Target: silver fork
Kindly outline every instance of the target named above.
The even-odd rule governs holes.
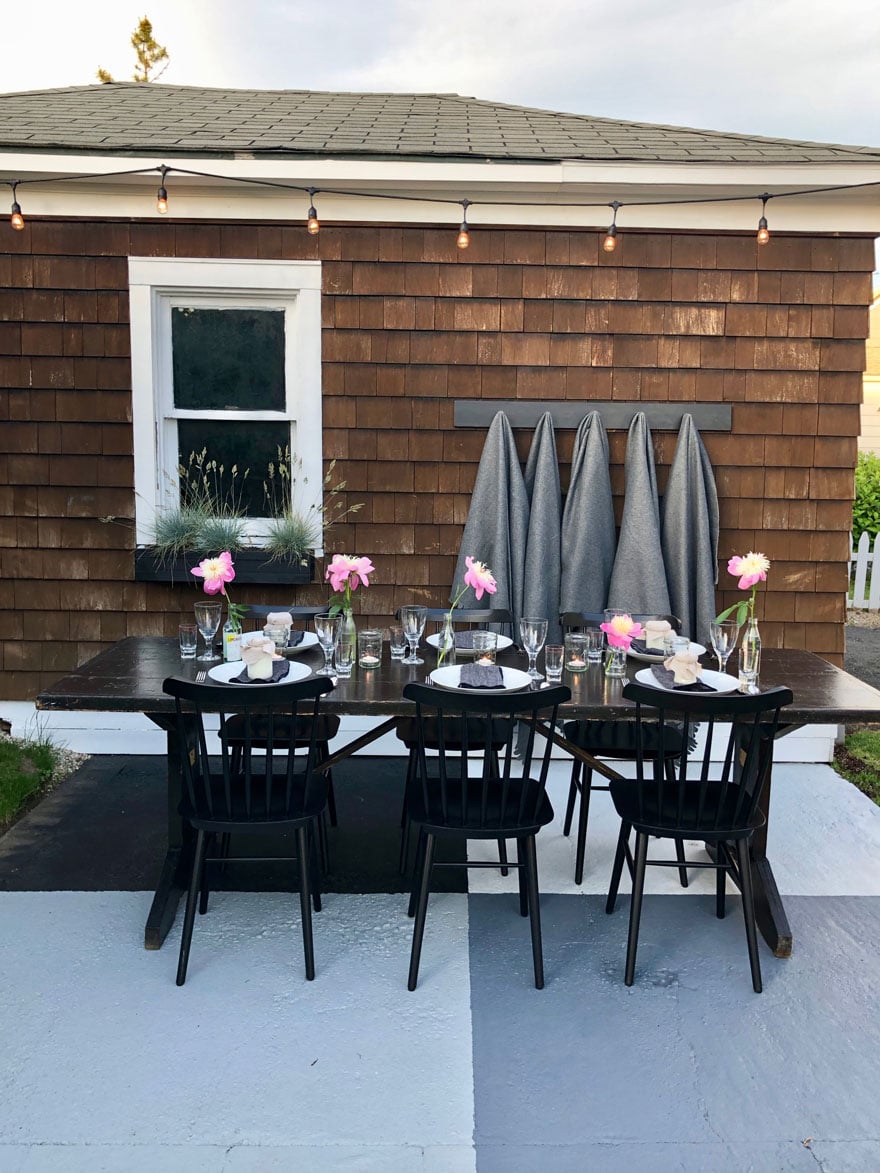
[[[195,683],[201,683],[205,682],[207,674],[206,670],[202,669],[197,672],[195,679]]]

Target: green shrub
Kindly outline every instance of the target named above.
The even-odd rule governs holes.
[[[855,475],[855,498],[853,506],[853,543],[857,544],[862,533],[867,531],[871,537],[880,532],[880,456],[870,452],[859,452]]]
[[[0,829],[9,823],[20,807],[31,795],[41,790],[51,779],[57,763],[57,754],[54,748],[45,742],[41,743],[28,742],[4,737],[0,742]]]

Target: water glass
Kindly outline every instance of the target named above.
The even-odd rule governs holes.
[[[545,669],[547,680],[557,682],[561,680],[565,650],[564,645],[545,645],[544,651],[545,661]]]
[[[521,644],[527,653],[529,658],[528,674],[532,680],[540,680],[544,677],[537,671],[536,664],[537,655],[543,647],[546,639],[548,620],[544,618],[527,616],[520,619],[519,627]]]
[[[427,617],[427,609],[423,606],[411,605],[401,608],[400,612],[402,625],[409,647],[409,652],[402,662],[409,665],[420,665],[425,662],[418,654],[418,645],[424,631]]]
[[[356,637],[349,633],[342,633],[337,636],[333,649],[333,654],[335,666],[335,674],[340,678],[347,678],[351,677],[356,651],[357,644]]]
[[[219,628],[222,615],[222,604],[218,602],[201,602],[194,605],[194,613],[197,626],[202,635],[205,642],[205,652],[196,658],[201,662],[211,662],[218,658],[213,651],[213,640]]]
[[[496,663],[497,643],[497,635],[494,631],[478,630],[473,632],[473,643],[474,661],[479,664],[486,665],[492,665]]]
[[[196,624],[186,623],[181,623],[178,628],[180,656],[183,659],[196,659],[197,650],[198,628]]]
[[[358,650],[358,665],[365,669],[374,669],[379,667],[381,662],[382,638],[381,630],[365,629],[358,632],[357,636]]]
[[[604,634],[600,628],[596,627],[587,627],[582,630],[581,634],[585,642],[584,643],[585,654],[587,662],[591,664],[601,664],[604,645]]]
[[[392,660],[402,660],[406,654],[407,646],[407,641],[402,626],[398,625],[391,625],[388,630],[389,632],[389,639],[390,655]]]
[[[336,641],[340,623],[340,616],[319,615],[314,617],[313,622],[318,642],[324,654],[324,665],[317,671],[315,675],[334,676],[333,661],[334,645]]]
[[[568,632],[564,638],[564,661],[566,669],[570,672],[578,673],[586,670],[588,657],[587,653],[588,649],[585,634],[581,632]],[[603,633],[599,631],[600,640],[599,645],[599,655],[601,658],[601,638]]]

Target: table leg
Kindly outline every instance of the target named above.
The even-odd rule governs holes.
[[[756,831],[751,844],[751,851],[755,914],[759,930],[775,955],[781,958],[791,957],[792,948],[792,934],[771,866],[766,854],[772,772],[771,768],[760,804],[765,820],[763,826]]]
[[[180,897],[185,893],[192,864],[192,854],[195,838],[190,827],[184,825],[178,812],[182,791],[182,760],[180,743],[173,715],[148,713],[149,718],[166,731],[167,749],[167,814],[168,844],[159,879],[145,927],[145,949],[156,950],[161,947],[174,922]]]

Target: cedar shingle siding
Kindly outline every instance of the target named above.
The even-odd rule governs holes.
[[[22,233],[4,232],[0,257],[0,666],[8,699],[27,697],[122,635],[171,634],[198,596],[196,587],[133,582],[133,490],[127,278],[127,255],[323,260],[324,454],[364,509],[330,536],[327,548],[370,555],[377,568],[373,586],[358,601],[380,622],[407,600],[438,604],[446,599],[485,432],[453,428],[453,399],[526,399],[590,400],[723,402],[732,404],[732,434],[703,434],[717,477],[721,508],[719,608],[739,596],[725,562],[735,552],[763,550],[774,564],[761,602],[762,636],[769,645],[804,647],[842,663],[849,531],[873,257],[873,238],[776,236],[759,252],[752,235],[627,232],[613,257],[602,253],[597,232],[479,229],[463,254],[449,229],[326,227],[313,239],[299,226],[210,223],[67,222],[30,220]],[[677,436],[654,432],[661,492]],[[610,432],[614,492],[621,494],[625,432]],[[574,433],[556,433],[566,486]],[[295,588],[303,603],[324,601],[328,587]],[[240,587],[235,601],[265,600],[268,588]],[[517,435],[524,460],[531,435]]]

